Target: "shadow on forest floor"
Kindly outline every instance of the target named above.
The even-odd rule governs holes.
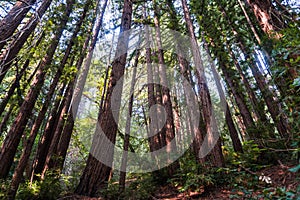
[[[289,191],[295,191],[299,185],[299,183],[295,176],[295,173],[293,173],[287,170],[294,166],[280,165],[268,167],[255,172],[256,175],[261,176],[270,177],[272,183],[267,184],[261,181],[261,184],[255,186],[255,190],[253,186],[245,187],[246,186],[241,187],[238,185],[235,187],[229,186],[225,186],[206,188],[201,188],[196,191],[191,191],[179,192],[181,187],[175,187],[170,184],[163,186],[158,187],[153,193],[150,199],[156,200],[160,199],[171,200],[194,199],[202,199],[206,200],[217,199],[267,199],[279,199],[276,197],[284,195],[282,193],[288,194]],[[104,198],[92,198],[75,195],[71,195],[60,198],[59,200],[104,200]],[[300,193],[291,196],[291,199],[300,199]],[[296,175],[299,175],[299,171],[298,173]],[[127,199],[131,199],[130,197]]]

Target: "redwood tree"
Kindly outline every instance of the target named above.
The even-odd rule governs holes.
[[[80,182],[75,191],[75,193],[90,196],[94,196],[100,188],[102,186],[107,184],[106,181],[108,180],[112,165],[114,152],[114,148],[110,145],[98,146],[102,142],[100,136],[108,138],[112,145],[115,143],[118,126],[116,121],[118,117],[118,112],[120,105],[122,89],[118,88],[117,93],[115,99],[112,99],[112,93],[117,83],[124,74],[125,69],[128,45],[128,41],[129,35],[128,31],[131,27],[132,9],[133,4],[131,0],[124,0],[120,31],[121,36],[118,41],[116,55],[116,57],[112,65],[112,69],[103,111],[100,118],[98,119],[98,123],[93,140],[92,148],[87,160],[86,166],[81,177]],[[104,153],[100,151],[105,151],[108,166],[102,163],[95,156]],[[115,116],[111,109],[112,101],[116,102],[113,109],[117,110],[116,111]],[[100,130],[100,126],[103,131],[102,134]],[[108,147],[105,150],[105,146]]]
[[[51,63],[56,49],[59,43],[59,40],[67,23],[69,16],[72,11],[73,3],[74,5],[75,0],[68,0],[67,3],[66,8],[62,16],[61,21],[57,28],[53,39],[46,54],[37,67],[38,69],[37,73],[31,85],[31,87],[22,105],[21,106],[18,114],[14,121],[14,126],[12,126],[5,139],[3,143],[1,148],[0,161],[0,177],[5,178],[8,174],[10,168],[13,162],[13,159],[17,150],[18,145],[23,134],[25,128],[33,109],[41,89],[45,80],[47,71]]]

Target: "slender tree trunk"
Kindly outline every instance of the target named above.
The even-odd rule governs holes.
[[[30,115],[31,113],[44,82],[47,70],[51,63],[57,46],[58,46],[59,40],[66,25],[74,3],[74,0],[70,0],[67,4],[66,10],[62,16],[61,22],[57,29],[56,33],[44,58],[40,62],[38,66],[38,70],[35,78],[32,83],[31,88],[28,93],[14,122],[14,126],[10,130],[2,145],[0,157],[0,177],[5,179],[13,162],[14,156],[17,150],[18,145],[22,136]]]
[[[163,128],[163,130],[162,134],[165,134],[167,149],[168,161],[171,165],[167,167],[168,173],[171,177],[179,167],[179,165],[178,161],[176,161],[171,164],[172,161],[171,154],[176,154],[177,150],[175,136],[175,132],[173,115],[172,104],[170,94],[169,86],[167,78],[166,68],[164,58],[163,48],[162,45],[160,28],[159,15],[157,7],[155,0],[154,1],[154,20],[156,36],[155,40],[156,40],[158,47],[158,53],[157,51],[159,65],[158,66],[158,71],[161,84],[162,105],[164,106],[167,115],[166,118],[166,122]]]
[[[21,31],[21,32],[11,43],[1,55],[0,58],[0,69],[1,67],[0,76],[0,83],[1,83],[7,72],[9,70],[12,63],[27,40],[27,39],[35,29],[38,23],[40,18],[42,18],[42,17],[50,5],[52,1],[53,0],[43,0],[42,4],[41,5],[37,11],[37,15],[32,16],[29,21],[25,24]],[[37,45],[39,42],[38,40]]]
[[[55,163],[54,164],[53,168],[55,168],[59,170],[62,170],[63,166],[67,153],[67,151],[71,138],[74,125],[74,114],[72,108],[71,101],[70,103],[66,121],[65,126],[61,135],[62,135],[59,142],[57,147],[56,154],[59,159],[59,161]],[[77,71],[80,71],[87,49],[90,38],[89,36],[88,36],[83,47],[83,49],[78,60],[76,65],[77,67]],[[73,91],[68,94],[72,95],[72,96],[67,98],[72,98],[74,92],[74,89],[71,90]],[[73,82],[74,80],[74,86],[72,87],[75,87],[75,83],[76,81],[75,76]]]
[[[118,118],[122,91],[122,88],[114,89],[118,81],[123,81],[119,79],[124,75],[124,73],[126,62],[129,35],[128,31],[131,26],[132,4],[132,0],[125,0],[124,3],[120,32],[123,36],[119,38],[117,46],[116,57],[112,65],[111,77],[108,86],[107,95],[105,100],[103,113],[98,121],[99,124],[97,125],[94,137],[92,146],[87,162],[86,166],[81,177],[80,182],[76,189],[75,193],[82,194],[90,196],[94,196],[97,192],[100,187],[107,184],[106,181],[108,180],[113,160],[114,152],[114,143],[115,143],[118,126],[117,122]],[[103,153],[101,152],[106,152],[106,165],[96,158]],[[102,136],[109,140],[112,144],[101,145],[97,145],[104,142]],[[111,108],[112,102],[115,102],[114,109],[116,110],[114,114]],[[112,98],[112,94],[113,90],[116,94],[113,100]],[[100,126],[103,131],[104,132],[100,131]],[[122,53],[120,56],[120,51]],[[121,82],[121,86],[123,85]]]
[[[122,159],[120,170],[119,187],[119,191],[122,192],[125,190],[126,171],[128,155],[128,148],[130,143],[130,139],[131,123],[132,111],[134,96],[134,89],[136,81],[136,77],[138,61],[140,53],[140,52],[141,51],[137,50],[133,68],[132,79],[130,88],[128,110],[126,121],[125,131],[124,142],[123,150]]]
[[[201,104],[203,112],[204,119],[206,127],[206,133],[208,137],[213,139],[216,144],[212,144],[210,140],[207,143],[208,147],[214,146],[212,149],[213,160],[213,165],[218,166],[224,166],[224,160],[221,147],[221,140],[217,128],[216,120],[213,114],[213,112],[210,95],[208,88],[207,81],[206,79],[199,49],[195,35],[192,21],[190,15],[186,0],[182,0],[182,6],[184,11],[184,15],[188,30],[191,40],[192,50],[194,62],[196,66],[196,74],[198,81],[198,85],[200,94]],[[203,157],[208,153],[202,151],[198,153]]]
[[[241,0],[238,0],[238,2],[243,12],[250,27],[259,45],[260,43],[261,45],[261,40],[256,30],[255,29],[255,28],[250,18],[247,13],[246,9],[244,7],[243,2],[242,4]]]
[[[190,127],[190,133],[193,134],[194,139],[192,144],[193,150],[195,154],[196,159],[199,163],[204,164],[206,160],[206,156],[202,158],[198,156],[198,154],[200,150],[203,143],[203,139],[205,134],[205,129],[202,129],[200,125],[198,124],[192,123],[195,122],[196,116],[194,116],[198,114],[200,118],[201,117],[200,113],[195,113],[194,109],[192,108],[188,110],[188,114],[189,120],[188,124]],[[185,58],[184,54],[188,51],[186,49],[182,47],[180,42],[179,40],[178,46],[177,46],[179,54],[177,56],[180,68],[180,71],[184,78],[192,85],[191,80],[189,77],[189,68],[188,70],[189,63]],[[187,104],[191,106],[194,103],[190,102],[191,98],[186,91],[183,91],[185,95],[187,100]],[[188,88],[188,86],[184,85],[184,88]],[[203,118],[199,120],[203,123]]]
[[[7,123],[9,119],[14,108],[14,107],[13,103],[12,105],[10,105],[8,112],[5,114],[0,124],[0,137],[6,128],[7,124]]]
[[[31,177],[31,181],[34,177],[34,174],[41,174],[44,167],[45,162],[48,151],[53,137],[54,131],[54,127],[56,127],[58,115],[60,115],[62,108],[61,103],[62,105],[64,101],[60,99],[64,92],[66,85],[63,85],[63,86],[60,91],[58,97],[55,101],[54,105],[50,114],[43,133],[38,145],[36,154],[33,163]]]
[[[249,95],[249,98],[253,106],[252,105],[254,113],[259,120],[268,127],[270,127],[269,122],[264,111],[264,104],[259,103],[254,92],[249,83],[240,65],[229,44],[227,42],[226,46],[229,52],[229,54],[233,60],[236,67],[240,75],[245,86],[246,90]],[[238,33],[235,28],[233,23],[228,16],[225,10],[222,6],[219,6],[219,8],[222,13],[222,14],[227,21],[233,33],[236,38],[239,38]]]
[[[269,122],[265,113],[264,107],[265,105],[264,103],[260,103],[257,98],[253,90],[250,85],[250,84],[243,71],[234,54],[228,46],[228,50],[230,55],[234,61],[234,63],[244,84],[244,85],[249,96],[249,98],[253,106],[253,110],[256,115],[261,122],[266,125],[269,125]]]
[[[188,121],[187,123],[188,133],[193,134],[193,138],[194,138],[192,146],[195,154],[196,159],[199,163],[204,164],[205,162],[205,156],[204,158],[200,158],[198,157],[198,153],[200,150],[201,146],[203,142],[203,137],[205,134],[205,129],[201,129],[201,125],[199,125],[192,122],[194,122],[196,118],[195,114],[200,116],[199,113],[194,113],[194,109],[189,109],[188,112]],[[176,47],[177,49],[177,59],[180,67],[180,71],[183,77],[188,81],[190,85],[194,86],[194,83],[191,77],[191,70],[189,69],[189,65],[190,63],[185,59],[188,57],[187,52],[188,54],[188,49],[184,47],[179,39],[174,36],[174,41],[177,41]],[[177,25],[180,23],[177,16],[176,10],[172,1],[173,0],[167,0],[167,6],[169,7],[170,15],[170,19],[171,17],[172,21],[170,24],[172,30],[180,31],[180,27]],[[186,98],[188,102],[188,105],[193,105],[190,98],[191,98],[186,91],[183,91]],[[184,85],[184,88],[188,88],[190,86]],[[203,122],[203,119],[200,119],[201,122]],[[186,84],[186,82],[183,83]]]
[[[45,115],[47,111],[56,87],[62,74],[63,69],[64,69],[67,62],[68,58],[75,43],[75,40],[88,11],[90,4],[91,1],[88,1],[85,5],[82,15],[77,24],[72,36],[66,49],[65,53],[55,76],[53,79],[52,83],[47,94],[46,99],[40,112],[32,128],[27,142],[24,146],[24,150],[22,154],[19,162],[14,174],[11,182],[9,196],[12,198],[14,198],[23,174],[25,168],[27,163],[36,137],[39,129],[44,119]]]
[[[88,49],[87,55],[84,62],[80,76],[78,76],[77,81],[77,85],[74,92],[73,97],[72,110],[74,119],[72,120],[75,120],[77,113],[79,105],[83,92],[84,87],[87,77],[91,63],[94,51],[98,36],[102,27],[103,19],[107,4],[108,0],[105,0],[98,20],[96,22],[96,17],[99,9],[98,10],[99,5],[99,1],[97,1],[95,18],[93,18],[93,26],[95,26],[95,22],[96,26],[92,36],[91,43]]]
[[[227,82],[230,92],[232,92],[233,95],[236,103],[238,107],[249,136],[251,139],[255,139],[255,135],[253,135],[252,130],[256,127],[248,107],[247,106],[242,95],[238,90],[238,85],[236,80],[233,80],[233,76],[230,75],[230,71],[226,65],[225,63],[228,62],[221,57],[219,57],[219,65],[222,71],[226,82]]]
[[[238,40],[239,44],[247,60],[249,60],[251,64],[250,68],[258,86],[260,90],[265,101],[272,118],[277,128],[277,129],[281,136],[286,136],[290,135],[291,131],[291,128],[288,123],[287,118],[281,107],[280,101],[279,103],[274,93],[270,90],[269,86],[267,85],[265,77],[263,76],[257,66],[249,55],[248,53],[249,53],[246,49],[243,42],[239,38]]]
[[[156,104],[154,86],[153,72],[153,68],[151,56],[150,40],[149,29],[146,25],[145,29],[146,45],[146,53],[147,73],[147,78],[148,86],[147,84],[148,94],[148,104],[149,109]],[[152,112],[149,117],[149,134],[148,132],[149,142],[150,152],[153,152],[159,149],[160,149],[160,141],[159,137],[160,133],[159,134],[158,129],[157,124],[158,126],[157,112]],[[156,159],[154,155],[152,153],[153,159]],[[146,18],[146,17],[147,16],[143,17]]]
[[[65,94],[65,99],[62,111],[60,114],[58,123],[56,127],[55,126],[55,131],[48,151],[43,171],[41,177],[43,179],[47,170],[50,169],[61,166],[61,161],[59,157],[58,156],[57,151],[59,144],[61,138],[63,138],[63,143],[68,139],[71,134],[68,134],[64,136],[62,134],[66,119],[67,118],[65,118],[68,112],[71,102],[72,98],[72,94],[74,90],[74,81],[71,81],[68,85],[68,87]]]
[[[232,117],[236,119],[236,122],[239,128],[240,134],[241,132],[241,137],[242,141],[245,141],[246,136],[247,138],[247,133],[245,124],[244,123],[241,115],[240,114],[239,109],[236,105],[236,103],[234,103],[234,97],[231,93],[229,96],[229,100],[233,111],[234,112],[232,116]]]
[[[57,100],[53,109],[50,116],[47,124],[42,138],[39,144],[37,153],[35,159],[33,163],[32,178],[36,174],[42,173],[45,164],[46,158],[53,136],[55,130],[53,130],[57,125],[58,120],[57,115],[61,114],[62,106],[59,110],[60,100]],[[72,120],[67,127],[66,131],[68,130],[72,131],[74,126],[74,120],[75,120],[78,108],[82,94],[85,82],[89,69],[89,68],[93,54],[93,52],[98,36],[100,29],[102,26],[103,17],[104,13],[107,3],[105,0],[102,11],[94,32],[93,36],[83,68],[81,72],[78,80],[78,84],[73,95],[73,100],[72,107],[70,111],[68,111],[72,113]],[[99,5],[99,1],[97,1],[95,15],[92,22],[94,28],[97,13]],[[78,64],[82,64],[84,59],[85,51],[87,51],[83,49]],[[85,42],[84,48],[87,48],[87,44],[89,43],[91,36],[90,38],[89,34]],[[60,104],[63,105],[63,102]]]
[[[96,41],[102,24],[104,12],[108,1],[104,1],[103,9],[96,27],[93,37],[92,42],[89,48],[87,58],[84,64],[84,67],[78,80],[78,85],[73,93],[73,102],[68,112],[67,117],[66,123],[62,133],[62,136],[58,144],[56,152],[57,155],[60,159],[56,162],[55,162],[53,167],[62,170],[64,162],[67,154],[67,150],[70,142],[75,120],[77,113],[80,100],[89,69]],[[88,45],[91,38],[92,37],[88,36],[85,42],[80,58],[76,65],[79,72],[84,60],[84,55],[85,57]],[[91,27],[93,28],[95,24],[96,20],[96,14],[98,10],[99,5],[99,1],[97,1],[95,16],[92,21],[93,26]],[[78,79],[74,80],[75,81]]]
[[[17,72],[16,77],[5,96],[0,105],[0,115],[4,110],[12,95],[13,95],[16,88],[20,87],[19,83],[25,72],[29,66],[30,61],[31,60],[27,59],[24,64],[20,72]],[[38,46],[44,37],[44,34],[42,34],[42,35],[39,39],[35,45]],[[29,57],[30,57],[33,55],[31,54]],[[30,82],[29,80],[28,82]]]
[[[27,13],[31,8],[33,4],[34,4],[36,0],[24,0],[20,1],[17,1],[10,11],[9,12],[0,22],[0,52],[4,46],[9,38],[12,36],[14,32],[20,24],[21,22],[25,17]]]
[[[232,142],[235,152],[243,152],[241,141],[240,141],[238,132],[234,124],[234,121],[233,121],[231,112],[224,93],[221,85],[220,78],[217,71],[215,66],[212,60],[210,58],[211,67],[213,74],[214,79],[216,83],[217,88],[220,98],[222,104],[225,104],[225,120],[228,127],[228,128]],[[208,54],[209,57],[209,54],[208,48],[205,44],[207,54]]]

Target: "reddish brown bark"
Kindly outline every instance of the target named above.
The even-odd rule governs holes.
[[[166,151],[168,161],[171,165],[167,167],[167,169],[169,176],[173,175],[179,167],[179,162],[177,161],[173,162],[171,156],[172,154],[176,154],[177,150],[175,136],[175,130],[174,125],[173,112],[171,98],[170,94],[169,85],[167,78],[166,68],[165,64],[163,48],[161,38],[160,26],[159,17],[159,11],[156,4],[155,0],[154,1],[154,20],[156,37],[155,38],[158,48],[157,54],[158,58],[158,75],[161,83],[160,87],[162,104],[164,106],[166,114],[167,114],[165,123],[161,133],[163,138],[165,142],[167,153]],[[160,117],[162,116],[157,116]]]
[[[196,156],[195,157],[198,162],[202,164],[204,164],[206,160],[206,156],[202,158],[199,157],[198,154],[203,143],[203,138],[205,134],[205,129],[201,128],[201,126],[202,125],[193,123],[194,122],[196,118],[195,114],[197,114],[191,109],[190,108],[188,115],[189,118],[187,122],[190,130],[189,132],[193,134],[194,139],[192,144],[193,150]],[[182,47],[180,43],[178,43],[178,47],[179,51],[181,54],[177,55],[178,63],[179,61],[180,71],[181,73],[186,80],[187,81],[192,85],[194,85],[191,81],[193,80],[189,78],[189,72],[190,70],[188,69],[189,63],[184,57],[182,54],[184,54],[182,51],[187,50],[183,48]],[[189,97],[185,90],[184,92],[187,100],[188,101],[188,105],[193,105],[193,103],[189,102],[191,97]],[[200,122],[203,123],[203,119],[200,119]],[[198,116],[201,118],[201,115]],[[184,88],[188,88],[188,85],[187,87]]]
[[[0,52],[6,43],[6,40],[13,35],[14,32],[20,24],[21,22],[25,17],[27,13],[31,8],[31,7],[35,2],[37,0],[24,0],[20,1],[17,1],[10,11],[9,12],[0,22]]]
[[[35,29],[39,21],[39,20],[44,14],[50,5],[52,1],[53,0],[44,0],[41,5],[37,11],[37,15],[32,16],[29,21],[25,24],[21,31],[21,32],[11,43],[1,55],[0,58],[0,69],[1,67],[0,76],[0,83],[1,83],[7,72],[9,70],[12,63],[25,43],[27,39]]]
[[[63,131],[56,150],[56,155],[60,159],[53,164],[53,168],[60,170],[62,170],[64,162],[66,157],[69,144],[71,139],[72,133],[74,126],[74,119],[75,121],[74,115],[74,111],[72,108],[71,102],[70,100],[68,107],[69,107],[69,111],[68,112],[67,117]],[[83,49],[80,55],[80,57],[76,64],[77,68],[77,71],[80,71],[87,49],[88,43],[90,39],[89,35],[83,47]],[[72,91],[69,93],[70,97],[66,97],[71,100],[73,96],[74,90],[72,85]],[[76,81],[75,76],[73,81],[75,81]],[[75,82],[74,83],[71,84],[75,84]]]
[[[58,95],[51,112],[49,116],[44,130],[41,138],[38,145],[36,154],[33,163],[31,175],[32,178],[37,178],[33,175],[40,174],[41,174],[44,167],[45,162],[48,151],[54,134],[54,130],[53,130],[57,123],[58,119],[57,119],[60,114],[62,109],[62,105],[64,101],[60,98],[63,94],[65,89],[65,85],[64,85]]]
[[[211,153],[212,157],[212,164],[216,166],[224,166],[224,160],[221,147],[221,140],[218,133],[217,128],[216,120],[213,113],[210,95],[207,84],[207,82],[204,71],[204,68],[202,64],[201,56],[196,38],[192,21],[190,15],[186,0],[182,0],[182,6],[184,11],[184,15],[188,30],[191,40],[193,59],[196,66],[196,76],[198,80],[198,85],[199,95],[201,102],[202,109],[202,113],[206,128],[206,134],[216,142],[213,148]],[[212,145],[210,140],[207,145]],[[198,152],[202,154],[207,152]]]
[[[242,95],[238,90],[238,84],[236,80],[234,80],[232,75],[230,75],[230,71],[228,67],[225,63],[228,63],[221,57],[219,57],[219,65],[223,73],[226,83],[228,84],[229,90],[233,95],[236,103],[238,107],[244,123],[246,127],[248,133],[250,137],[250,138],[254,139],[256,137],[252,134],[251,130],[256,127],[252,117],[248,107],[247,106]]]
[[[136,54],[135,61],[134,61],[132,77],[129,95],[130,95],[129,100],[128,107],[128,111],[126,121],[125,133],[124,138],[123,152],[122,156],[122,160],[120,170],[119,187],[119,191],[122,192],[125,190],[126,171],[128,155],[128,151],[130,143],[131,120],[132,114],[133,105],[134,95],[134,91],[136,80],[137,67],[140,53],[139,49],[138,51],[137,49]]]
[[[29,66],[30,61],[28,58],[24,63],[21,70],[18,73],[17,71],[16,77],[14,81],[7,92],[6,95],[2,101],[0,105],[0,115],[4,110],[12,95],[13,95],[16,88],[19,88],[20,85],[19,84],[20,81],[23,76],[23,75]],[[42,35],[39,39],[35,45],[36,46],[38,46],[44,37],[44,34],[42,34]],[[29,78],[28,82],[32,81]],[[29,57],[30,57],[33,55],[31,54]],[[36,72],[32,73],[35,74],[35,73]],[[18,64],[17,62],[16,65]]]
[[[225,116],[226,124],[227,124],[230,135],[230,137],[232,141],[233,147],[236,152],[243,152],[243,150],[241,142],[239,138],[239,134],[235,126],[229,106],[226,99],[225,95],[223,91],[218,73],[212,61],[209,61],[212,63],[211,66],[215,82],[216,82],[217,89],[221,100],[222,104],[225,104]],[[206,49],[206,50],[208,54],[208,49]]]
[[[258,118],[261,122],[267,126],[269,125],[269,122],[266,116],[264,109],[262,108],[265,106],[260,104],[262,103],[259,103],[255,94],[253,90],[250,85],[250,84],[243,71],[238,60],[232,50],[232,49],[228,43],[226,43],[226,47],[229,52],[229,54],[234,62],[235,65],[238,71],[249,97],[250,101],[252,104],[253,109],[255,116],[255,118]],[[239,38],[238,33],[235,27],[235,25],[228,16],[225,10],[222,6],[219,6],[219,8],[222,14],[227,21],[233,33],[236,38]]]
[[[10,187],[11,188],[9,194],[10,197],[14,198],[25,168],[27,163],[36,137],[39,129],[44,119],[46,113],[60,78],[62,74],[62,72],[67,62],[67,60],[71,52],[73,45],[74,47],[75,40],[83,22],[86,16],[88,8],[89,8],[89,0],[85,6],[81,17],[77,24],[72,36],[66,49],[65,53],[55,76],[53,79],[52,83],[47,94],[46,99],[40,112],[32,128],[28,139],[26,144],[24,146],[24,150],[22,154],[19,162],[12,179]],[[71,63],[73,62],[72,60]]]
[[[149,109],[156,104],[155,93],[154,88],[153,69],[151,56],[150,39],[148,27],[145,28],[146,40],[146,52],[147,72],[147,78],[148,86],[147,84],[148,94],[148,105]],[[156,112],[152,114],[155,116],[150,116],[149,123],[149,133],[148,131],[149,142],[150,152],[153,152],[159,149],[160,149],[160,144],[159,133],[156,126],[157,126],[157,121]],[[155,159],[155,157],[152,158]]]
[[[62,16],[61,22],[57,29],[54,37],[44,58],[40,62],[38,66],[38,70],[36,76],[31,85],[31,87],[24,101],[14,122],[14,126],[10,130],[7,135],[2,145],[0,157],[0,177],[5,179],[13,162],[14,156],[17,150],[18,145],[22,136],[30,115],[31,113],[44,82],[47,70],[51,63],[57,46],[58,46],[59,40],[66,25],[73,6],[74,0],[70,0],[67,4],[66,10]]]
[[[100,188],[102,186],[107,184],[106,181],[108,180],[113,160],[114,153],[114,149],[109,144],[103,145],[96,145],[102,142],[101,137],[105,137],[113,144],[115,143],[118,126],[116,121],[118,118],[118,111],[120,107],[120,100],[122,92],[122,88],[114,89],[117,83],[124,74],[125,69],[128,45],[128,41],[129,35],[127,31],[131,28],[132,0],[125,0],[124,3],[120,32],[125,34],[118,40],[116,55],[118,57],[113,61],[111,75],[109,83],[106,97],[104,105],[103,113],[98,121],[99,125],[96,129],[90,154],[89,155],[86,166],[81,177],[80,182],[75,191],[78,194],[82,194],[90,196],[94,196]],[[106,165],[97,160],[96,156],[102,153],[102,150],[106,152]],[[112,102],[115,102],[114,109],[116,110],[114,114],[111,108]],[[115,97],[116,98],[112,99],[112,92],[116,93]],[[106,145],[109,145],[109,148],[105,148]],[[99,130],[100,126],[103,132]]]
[[[64,136],[62,134],[66,119],[66,115],[68,112],[71,103],[74,85],[74,81],[71,81],[68,85],[67,89],[65,93],[65,97],[63,108],[58,120],[57,126],[55,127],[55,131],[48,151],[45,162],[43,170],[41,176],[42,180],[45,176],[45,174],[48,169],[51,169],[56,167],[60,167],[62,162],[58,156],[57,150],[61,139],[62,139],[61,143],[63,143],[68,142],[71,135],[71,133]]]
[[[283,136],[288,136],[291,132],[291,128],[288,123],[286,114],[283,111],[281,107],[281,103],[277,100],[275,93],[271,91],[266,81],[266,79],[261,73],[259,69],[256,64],[253,60],[249,55],[249,51],[247,51],[243,41],[239,38],[238,41],[242,51],[244,54],[246,58],[251,64],[250,68],[255,79],[258,87],[262,93],[262,95],[264,99],[268,109],[280,135]]]

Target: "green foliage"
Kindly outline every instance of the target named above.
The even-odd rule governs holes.
[[[297,188],[297,191],[291,191],[284,187],[277,187],[279,188],[272,187],[268,187],[262,190],[263,191],[258,191],[254,189],[250,189],[249,187],[239,186],[233,190],[234,194],[230,195],[231,200],[232,199],[242,199],[240,198],[252,200],[260,199],[273,200],[271,199],[284,200],[292,200],[296,199],[298,200],[299,198],[300,187]]]
[[[34,181],[31,185],[30,181],[26,181],[26,182],[20,185],[16,196],[16,199],[35,199],[39,199],[39,194],[41,190],[41,186],[40,182],[36,181]]]
[[[0,199],[3,199],[6,195],[6,193],[8,189],[9,183],[10,181],[8,180],[0,179]]]
[[[237,167],[241,166],[246,168],[250,168],[253,170],[258,169],[263,167],[263,165],[259,164],[259,159],[262,153],[266,151],[266,149],[259,148],[257,143],[256,143],[252,140],[248,140],[250,141],[245,141],[243,144],[243,149],[244,153],[239,153],[232,151],[234,150],[228,147],[224,147],[224,152],[225,158],[228,164]]]
[[[171,183],[176,187],[180,187],[179,191],[182,192],[188,191],[190,190],[199,192],[201,190],[206,187],[212,186],[216,184],[215,175],[212,171],[209,171],[214,169],[209,170],[197,163],[197,162],[192,154],[188,153],[187,153],[180,159],[180,163],[181,167],[179,172],[172,178],[168,181]]]
[[[257,196],[260,198],[269,199],[287,200],[290,200],[298,198],[297,197],[297,192],[289,190],[286,190],[288,189],[284,187],[280,187],[278,188],[268,188],[264,189],[262,194]],[[300,188],[298,188],[298,193],[299,195]]]
[[[129,199],[134,200],[143,199],[151,199],[151,197],[156,188],[158,183],[154,180],[153,176],[150,172],[145,174],[137,174],[131,175],[129,174],[130,177],[127,182],[126,185],[128,185],[122,193],[120,193],[119,189],[119,185],[113,180],[109,182],[108,187],[108,188],[100,192],[105,197],[105,199]]]
[[[154,181],[153,176],[152,174],[148,173],[149,174],[139,175],[136,180],[129,185],[128,190],[125,191],[125,196],[130,197],[130,199],[145,199],[150,198],[153,193],[155,190],[157,183]]]
[[[24,200],[28,199],[29,200],[33,199],[42,200],[42,199],[53,200],[57,199],[62,193],[62,192],[67,190],[68,186],[70,183],[67,177],[60,175],[56,172],[51,171],[46,174],[46,176],[44,180],[37,180],[30,183],[30,181],[26,181],[26,182],[21,184],[19,187],[16,197],[16,199]]]

